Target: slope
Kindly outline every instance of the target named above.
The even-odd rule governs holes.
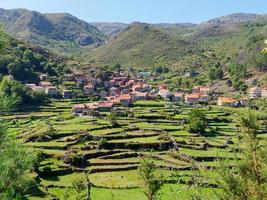
[[[186,55],[192,54],[199,50],[198,46],[189,42],[177,39],[171,36],[166,32],[148,24],[140,23],[133,23],[115,38],[105,45],[98,48],[89,53],[89,57],[97,62],[103,63],[107,63],[111,64],[118,63],[129,66],[134,67],[152,67],[157,65],[161,65],[173,62],[180,59]]]
[[[70,14],[61,13],[49,14],[42,14],[38,12],[26,10],[27,9],[14,9],[8,10],[0,9],[0,21],[5,27],[6,31],[16,38],[22,40],[38,45],[62,52],[63,50],[66,52],[72,52],[78,49],[91,46],[97,46],[103,43],[105,39],[105,36],[98,29],[93,26],[89,25],[88,23],[70,15]]]

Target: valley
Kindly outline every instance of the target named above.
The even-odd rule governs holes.
[[[266,144],[267,134],[267,18],[267,14],[236,13],[196,23],[97,22],[88,22],[66,12],[54,13],[39,12],[26,9],[0,9],[0,113],[0,200],[181,200],[266,200],[267,196],[266,184],[267,180]],[[86,14],[90,15],[99,10],[86,10]]]

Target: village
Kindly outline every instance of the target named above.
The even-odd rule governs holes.
[[[99,115],[99,112],[108,112],[112,110],[112,108],[120,106],[129,107],[136,101],[159,100],[184,103],[188,105],[197,105],[195,104],[209,105],[208,104],[221,106],[242,107],[247,107],[250,99],[260,98],[267,99],[267,87],[253,87],[249,88],[247,95],[237,99],[229,96],[223,96],[223,93],[216,92],[216,88],[208,86],[194,86],[191,90],[183,91],[169,91],[167,84],[152,85],[147,83],[144,77],[149,76],[149,75],[142,73],[136,77],[132,77],[126,73],[121,72],[119,73],[114,73],[109,80],[102,80],[98,78],[87,77],[81,74],[67,75],[65,76],[65,80],[74,82],[78,87],[82,88],[82,92],[84,96],[96,96],[100,100],[86,103],[75,104],[72,109],[72,113],[80,115],[88,115],[95,116]],[[34,91],[43,92],[52,98],[62,98],[69,99],[74,97],[74,92],[70,89],[60,89],[49,82],[46,74],[40,74],[39,78],[41,80],[39,84],[26,84],[27,87]]]

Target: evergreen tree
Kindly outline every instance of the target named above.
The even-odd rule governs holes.
[[[36,184],[29,183],[25,177],[28,172],[34,168],[35,160],[35,154],[31,151],[12,141],[10,139],[7,134],[7,127],[3,120],[0,123],[0,199],[24,199],[25,196],[33,191]],[[5,91],[5,87],[9,79],[5,78],[0,82],[0,113],[6,112],[11,110],[16,106],[18,102],[18,98],[15,93]],[[1,37],[4,34],[0,31],[0,49],[4,48],[5,43],[3,37]]]
[[[143,180],[144,184],[144,193],[148,200],[156,200],[158,199],[157,196],[160,189],[162,185],[162,183],[160,179],[157,175],[156,172],[156,168],[155,164],[152,160],[148,159],[144,159],[141,163],[138,170],[140,175]]]
[[[239,154],[236,155],[236,159],[232,168],[229,168],[229,163],[224,161],[220,162],[219,170],[218,170],[220,174],[219,183],[222,189],[222,192],[218,192],[217,195],[220,200],[267,200],[267,165],[266,146],[262,146],[259,141],[258,134],[259,128],[256,116],[252,115],[249,111],[249,113],[240,117],[240,131],[242,134],[242,138],[240,142],[239,150]]]

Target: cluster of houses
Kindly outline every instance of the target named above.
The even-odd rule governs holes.
[[[228,97],[218,97],[217,101],[217,105],[222,106],[240,107],[242,106],[244,107],[248,106],[249,100],[248,98],[234,99],[236,98]]]
[[[254,99],[258,98],[267,99],[267,86],[260,87],[256,86],[257,87],[253,87],[248,90],[248,98],[242,98],[238,100],[231,97],[219,97],[217,101],[217,104],[221,106],[248,106],[249,100],[250,99]]]
[[[217,96],[215,99],[214,92],[209,86],[194,86],[191,91],[179,92],[171,92],[165,84],[160,85],[157,87],[153,87],[145,82],[145,81],[142,77],[132,78],[128,75],[123,73],[117,74],[114,73],[111,78],[103,79],[98,78],[86,77],[83,75],[70,75],[65,79],[74,82],[84,90],[84,95],[100,96],[100,101],[92,103],[73,105],[73,113],[79,114],[84,113],[91,115],[96,115],[100,112],[109,111],[118,105],[129,107],[133,102],[141,100],[151,100],[161,98],[167,101],[179,102],[183,102],[190,104],[206,103],[211,102],[216,103],[220,106],[247,106],[250,98],[259,98],[257,97],[267,98],[267,87],[256,87],[250,88],[248,93],[249,97],[247,98],[236,99],[229,97]],[[73,94],[71,90],[63,90],[61,94],[57,88],[58,87],[53,86],[51,82],[47,81],[47,75],[41,73],[40,78],[40,82],[38,85],[34,84],[27,84],[25,85],[35,91],[45,92],[49,97],[58,97],[58,95],[62,95],[63,98],[72,98]]]
[[[250,88],[248,92],[249,98],[253,99],[254,98],[260,98],[267,99],[267,86],[262,86],[264,87],[254,87]]]
[[[42,92],[46,93],[49,97],[55,98],[59,96],[60,94],[60,93],[57,87],[53,85],[50,81],[47,81],[47,75],[45,74],[40,74],[39,77],[41,81],[37,84],[32,83],[28,84],[26,84],[24,85],[34,91],[38,92]],[[63,98],[71,98],[72,96],[72,91],[70,90],[63,90],[62,93]]]
[[[26,84],[26,88],[27,87],[33,90],[34,91],[40,92],[44,92],[49,95],[47,96],[53,97],[57,97],[59,93],[58,92],[57,88],[54,86],[53,86],[51,82],[47,81],[41,81],[38,85],[34,84]]]
[[[191,92],[192,93],[172,92],[164,84],[160,85],[156,88],[148,84],[141,78],[130,78],[129,76],[122,74],[124,75],[114,75],[111,80],[107,80],[103,82],[105,94],[101,94],[102,100],[98,102],[86,104],[79,104],[73,106],[73,113],[79,114],[82,113],[91,114],[95,114],[99,112],[111,110],[115,105],[121,105],[126,107],[130,106],[133,102],[141,100],[151,100],[159,98],[164,98],[162,99],[176,102],[180,101],[184,101],[189,104],[196,104],[200,102],[208,102],[211,98],[211,89],[208,87],[195,86]],[[96,94],[97,89],[98,85],[98,81],[94,79],[87,80],[83,79],[79,79],[80,84],[84,84],[84,93],[88,95],[92,95]]]
[[[160,97],[166,100],[176,102],[184,102],[188,104],[193,104],[213,102],[220,106],[233,106],[237,107],[244,106],[248,106],[249,98],[236,99],[229,97],[220,96],[216,98],[217,102],[214,99],[213,92],[211,88],[206,86],[194,86],[190,92],[171,92],[165,84],[160,85],[156,88],[148,84],[142,79],[138,79],[130,78],[127,76],[114,76],[110,81],[106,81],[104,84],[107,90],[106,95],[103,101],[93,103],[73,105],[73,113],[79,114],[81,113],[85,113],[89,115],[96,115],[100,112],[110,111],[119,105],[127,107],[131,105],[134,101],[143,100],[152,100]],[[90,82],[84,85],[84,92],[87,94],[94,94],[97,86],[96,82]]]

